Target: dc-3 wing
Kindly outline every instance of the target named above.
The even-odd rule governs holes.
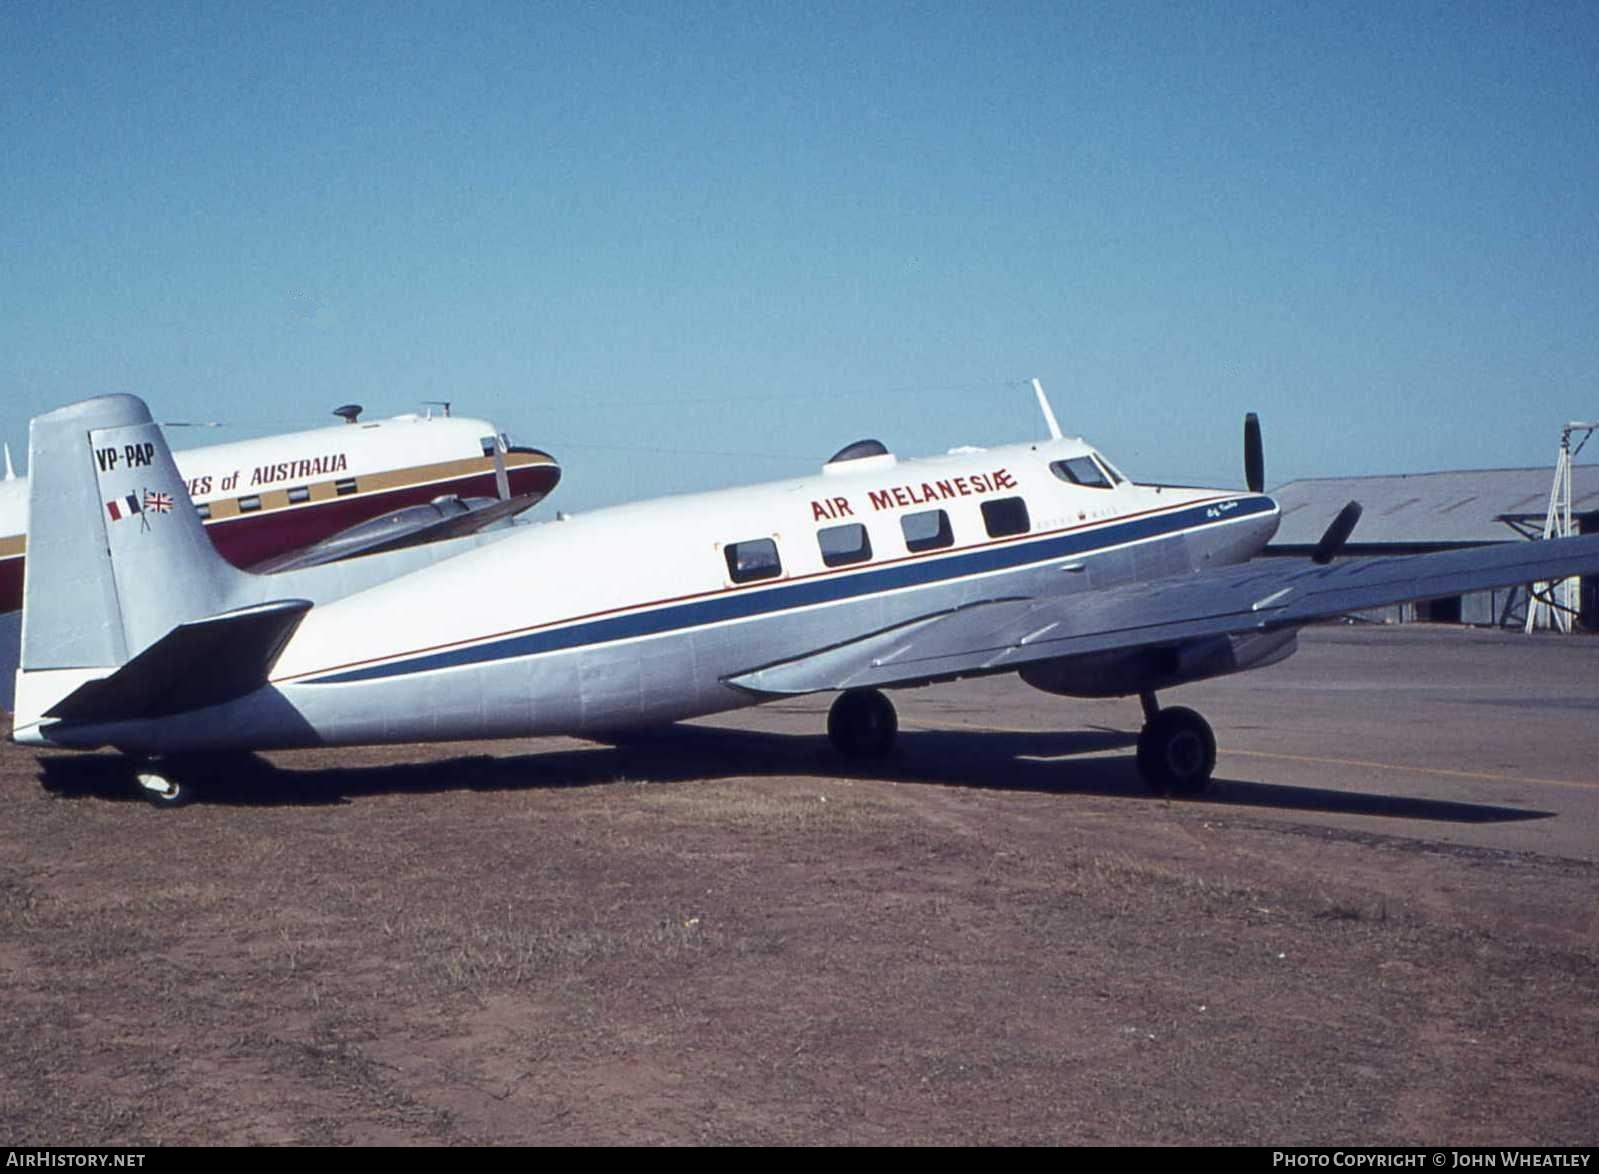
[[[939,678],[1009,670],[1032,663],[1107,651],[1166,646],[1204,637],[1272,632],[1361,609],[1599,572],[1599,534],[1576,538],[1528,542],[1419,556],[1359,558],[1328,565],[1265,561],[1110,588],[1038,598],[997,598],[930,615],[838,645],[726,678],[728,684],[762,695],[785,695],[855,688],[919,684]]]
[[[474,534],[492,528],[525,511],[543,499],[543,492],[499,499],[476,497],[442,497],[432,502],[406,507],[344,529],[310,546],[278,555],[247,568],[256,573],[279,573],[367,555],[420,546]]]

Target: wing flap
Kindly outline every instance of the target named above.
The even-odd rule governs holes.
[[[216,705],[260,689],[290,637],[312,605],[309,600],[291,599],[259,604],[180,625],[108,676],[82,685],[46,711],[45,716],[78,723],[161,717]]]
[[[1361,609],[1599,572],[1599,534],[1416,556],[1360,558],[1321,567],[1304,563],[1261,562],[1055,598],[980,604],[926,618],[907,628],[883,633],[741,674],[727,683],[765,694],[795,694],[856,687],[910,685],[939,678],[1014,669],[1029,663],[1089,653],[1172,644],[1200,637],[1280,630]]]

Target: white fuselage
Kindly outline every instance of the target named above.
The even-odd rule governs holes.
[[[268,688],[198,713],[88,728],[39,727],[30,740],[72,745],[110,744],[142,752],[467,738],[609,730],[665,721],[752,704],[760,698],[725,683],[732,676],[940,611],[1002,596],[1034,597],[1092,590],[1246,560],[1258,552],[1276,529],[1279,511],[1270,498],[1248,492],[1138,485],[1120,479],[1083,441],[1064,439],[907,461],[876,455],[829,465],[816,477],[627,505],[530,527],[508,538],[312,609],[277,660]],[[1103,484],[1077,484],[1051,466],[1069,460]]]

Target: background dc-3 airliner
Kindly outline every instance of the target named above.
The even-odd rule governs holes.
[[[360,422],[358,404],[338,409],[349,423],[173,453],[181,477],[218,551],[234,565],[249,569],[301,566],[469,532],[534,505],[557,485],[561,468],[541,450],[514,445],[488,421],[433,412]],[[0,613],[21,607],[29,513],[27,477],[0,480]],[[111,516],[142,511],[141,501],[106,504]]]
[[[1133,484],[1085,442],[1061,436],[1040,390],[1052,440],[901,462],[874,441],[849,446],[813,477],[654,501],[275,575],[243,573],[216,554],[192,508],[163,438],[142,402],[126,395],[92,399],[35,418],[30,429],[34,540],[29,551],[13,739],[33,746],[113,747],[132,757],[138,782],[155,801],[179,801],[191,787],[181,756],[214,751],[619,731],[801,694],[840,690],[827,722],[831,740],[846,755],[881,755],[892,745],[897,721],[883,689],[1012,670],[1040,689],[1067,695],[1138,695],[1146,713],[1136,761],[1152,787],[1189,794],[1205,787],[1215,763],[1215,737],[1198,713],[1158,705],[1157,690],[1278,661],[1292,652],[1299,625],[1352,609],[1599,571],[1599,535],[1396,559],[1249,564],[1278,527],[1278,505],[1260,491],[1258,443],[1249,443],[1249,492]],[[173,507],[117,518],[108,503],[167,494]],[[1330,554],[1354,517],[1347,509],[1325,540]]]

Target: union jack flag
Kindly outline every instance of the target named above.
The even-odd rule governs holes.
[[[173,496],[167,493],[145,490],[143,505],[145,509],[158,513],[169,513],[173,507]]]

